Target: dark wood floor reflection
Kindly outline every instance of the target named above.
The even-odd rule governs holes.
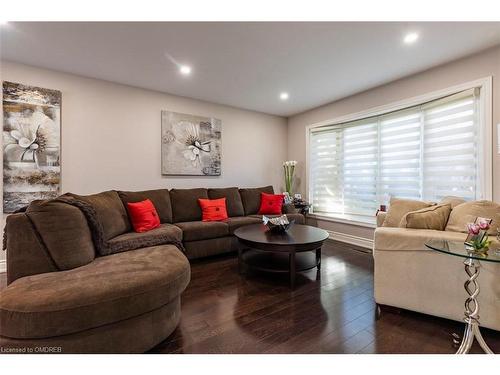
[[[192,263],[192,280],[182,297],[182,318],[179,326],[170,337],[150,352],[157,353],[453,353],[457,350],[452,346],[451,333],[462,333],[463,324],[456,322],[407,311],[394,312],[384,311],[378,320],[375,313],[376,308],[373,298],[373,262],[371,254],[361,252],[357,248],[328,240],[323,249],[321,277],[316,281],[316,271],[310,271],[297,277],[297,285],[294,291],[289,290],[287,275],[252,274],[240,277],[237,270],[237,258],[233,255],[208,259]],[[493,351],[500,354],[500,332],[483,330],[484,336]],[[0,274],[0,289],[5,286],[5,274]],[[476,342],[471,352],[481,353]]]
[[[180,325],[169,338],[151,351],[155,353],[453,353],[457,350],[452,346],[451,333],[456,332],[461,334],[463,325],[456,322],[407,311],[395,312],[384,311],[377,321],[375,312],[376,308],[373,298],[373,262],[371,254],[362,253],[357,248],[329,240],[324,246],[320,281],[316,281],[316,271],[310,271],[298,277],[296,290],[292,291],[288,288],[288,281],[285,275],[252,274],[245,276],[238,275],[236,257],[228,256],[192,263],[192,280],[182,299],[182,317]],[[500,353],[500,333],[484,329],[484,335],[490,346],[496,353]],[[472,352],[481,352],[476,343]]]

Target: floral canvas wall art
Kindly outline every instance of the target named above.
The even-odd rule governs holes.
[[[60,91],[3,81],[3,209],[5,213],[10,213],[28,204],[35,199],[47,199],[56,197],[60,191],[60,177],[61,173],[60,160],[61,96]]]
[[[162,170],[162,175],[210,176],[221,176],[221,121],[217,119],[167,111],[162,111],[162,142],[161,146]]]

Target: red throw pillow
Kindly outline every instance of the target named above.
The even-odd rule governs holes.
[[[198,199],[199,204],[202,210],[202,221],[206,222],[207,221],[222,221],[228,219],[226,204],[226,198],[222,198],[218,199],[212,199],[214,200],[206,199]]]
[[[127,207],[132,224],[135,232],[145,232],[151,230],[160,226],[160,220],[156,210],[151,200],[147,199],[141,202],[131,203],[127,203]]]
[[[282,207],[284,199],[284,195],[280,194],[279,195],[269,194],[261,192],[261,203],[260,208],[258,214],[267,215],[278,215],[282,213]]]

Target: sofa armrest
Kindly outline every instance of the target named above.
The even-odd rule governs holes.
[[[283,204],[282,209],[282,213],[285,214],[293,214],[298,212],[298,211],[294,206],[294,205],[290,203],[288,204]]]
[[[383,224],[385,220],[387,213],[388,212],[378,211],[377,215],[376,216],[376,223],[377,227],[381,227]]]

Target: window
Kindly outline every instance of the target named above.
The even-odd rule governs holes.
[[[380,204],[386,204],[392,196],[411,199],[438,201],[446,195],[462,196],[466,199],[482,199],[480,156],[479,88],[467,90],[411,107],[359,120],[312,128],[309,135],[309,198],[313,205],[313,213],[323,214],[373,215]]]

